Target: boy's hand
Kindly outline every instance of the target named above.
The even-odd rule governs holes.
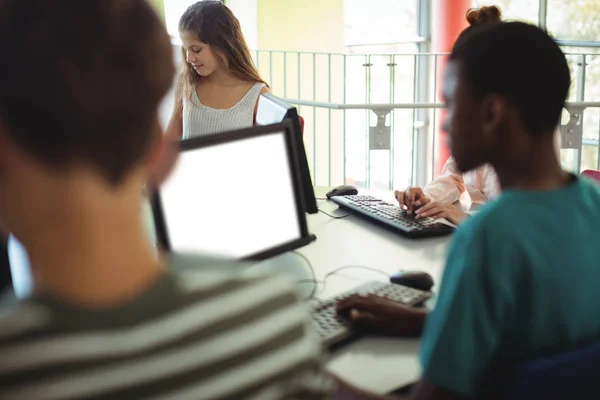
[[[410,187],[403,191],[395,191],[395,197],[399,204],[401,208],[406,207],[408,214],[412,214],[415,210],[431,202],[431,200],[426,197],[424,193],[420,187]]]
[[[416,211],[416,218],[424,218],[428,217],[435,218],[444,218],[453,224],[458,225],[466,219],[468,215],[452,204],[448,203],[434,202],[430,202]]]
[[[387,298],[374,295],[362,296],[356,295],[340,301],[337,306],[338,313],[348,317],[350,321],[367,330],[376,333],[392,336],[418,336],[422,331],[426,317],[427,311],[423,309],[407,306]]]

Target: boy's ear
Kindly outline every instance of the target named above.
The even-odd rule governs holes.
[[[482,101],[482,132],[485,142],[488,146],[495,147],[498,145],[498,135],[500,135],[502,131],[502,127],[507,123],[509,108],[505,98],[498,95],[493,94],[485,97]]]
[[[162,130],[157,119],[156,126],[157,134],[153,136],[155,138],[150,151],[148,160],[149,170],[147,185],[153,190],[159,187],[162,182],[167,178],[175,165],[179,155],[179,139],[171,137],[167,134],[163,134]]]

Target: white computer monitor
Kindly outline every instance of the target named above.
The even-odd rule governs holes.
[[[318,209],[316,201],[303,138],[303,134],[299,116],[296,107],[277,97],[270,93],[263,93],[259,97],[255,121],[257,125],[267,125],[281,122],[286,119],[291,122],[294,133],[295,156],[298,167],[298,171],[304,197],[304,203],[305,211],[310,214],[316,214]]]
[[[283,121],[286,116],[289,107],[287,107],[280,102],[276,100],[275,96],[263,94],[259,98],[255,120],[257,125],[267,125]]]
[[[262,260],[302,246],[316,238],[308,233],[302,198],[302,189],[295,158],[291,124],[287,122],[186,140],[181,142],[181,153],[175,168],[153,199],[153,209],[159,243],[168,251],[180,253],[200,253],[235,259],[247,259]]]

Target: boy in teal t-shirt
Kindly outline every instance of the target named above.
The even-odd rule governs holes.
[[[600,187],[588,180],[571,177],[571,182],[564,187],[550,190],[506,190],[496,202],[490,204],[461,228],[453,239],[436,307],[427,320],[421,346],[421,360],[425,379],[431,383],[469,397],[479,392],[483,384],[498,378],[495,369],[565,350],[600,339],[600,319],[598,315],[600,271],[600,247],[597,242],[600,229]]]
[[[504,194],[459,228],[453,239],[435,309],[428,316],[426,310],[410,308],[378,297],[354,297],[338,306],[349,310],[354,322],[380,332],[397,335],[422,334],[421,357],[423,376],[411,394],[413,400],[479,398],[503,386],[502,376],[524,361],[572,349],[600,339],[600,318],[597,310],[600,303],[600,186],[564,172],[556,155],[553,138],[570,88],[570,72],[565,56],[552,38],[535,26],[518,22],[496,24],[469,31],[458,39],[450,56],[444,79],[443,94],[447,108],[446,129],[452,154],[460,170],[465,172],[487,163],[494,166]]]

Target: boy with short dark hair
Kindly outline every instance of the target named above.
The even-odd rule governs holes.
[[[563,171],[554,148],[554,133],[559,123],[571,83],[570,72],[565,56],[555,41],[539,28],[521,22],[507,22],[475,30],[457,41],[450,56],[444,79],[443,93],[447,109],[446,127],[452,155],[462,173],[488,163],[494,167],[504,193],[458,229],[453,239],[435,309],[425,320],[426,311],[409,308],[382,298],[352,298],[339,306],[350,309],[356,323],[396,334],[418,334],[422,329],[421,354],[423,377],[410,397],[417,400],[484,398],[502,393],[503,374],[525,361],[575,348],[600,339],[600,321],[597,310],[600,299],[597,283],[600,279],[600,247],[597,242],[600,229],[600,189],[596,184]]]
[[[177,275],[158,259],[145,234],[140,211],[144,182],[162,179],[170,161],[159,172],[150,168],[165,161],[163,147],[173,157],[173,145],[164,143],[157,117],[158,104],[172,83],[174,72],[171,44],[166,31],[145,0],[0,0],[0,224],[23,244],[29,256],[34,284],[34,295],[0,316],[0,397],[4,399],[122,398],[209,399],[320,399],[328,397],[333,384],[323,371],[320,343],[313,333],[308,314],[290,285],[279,278],[208,275],[199,264],[196,272]]]

